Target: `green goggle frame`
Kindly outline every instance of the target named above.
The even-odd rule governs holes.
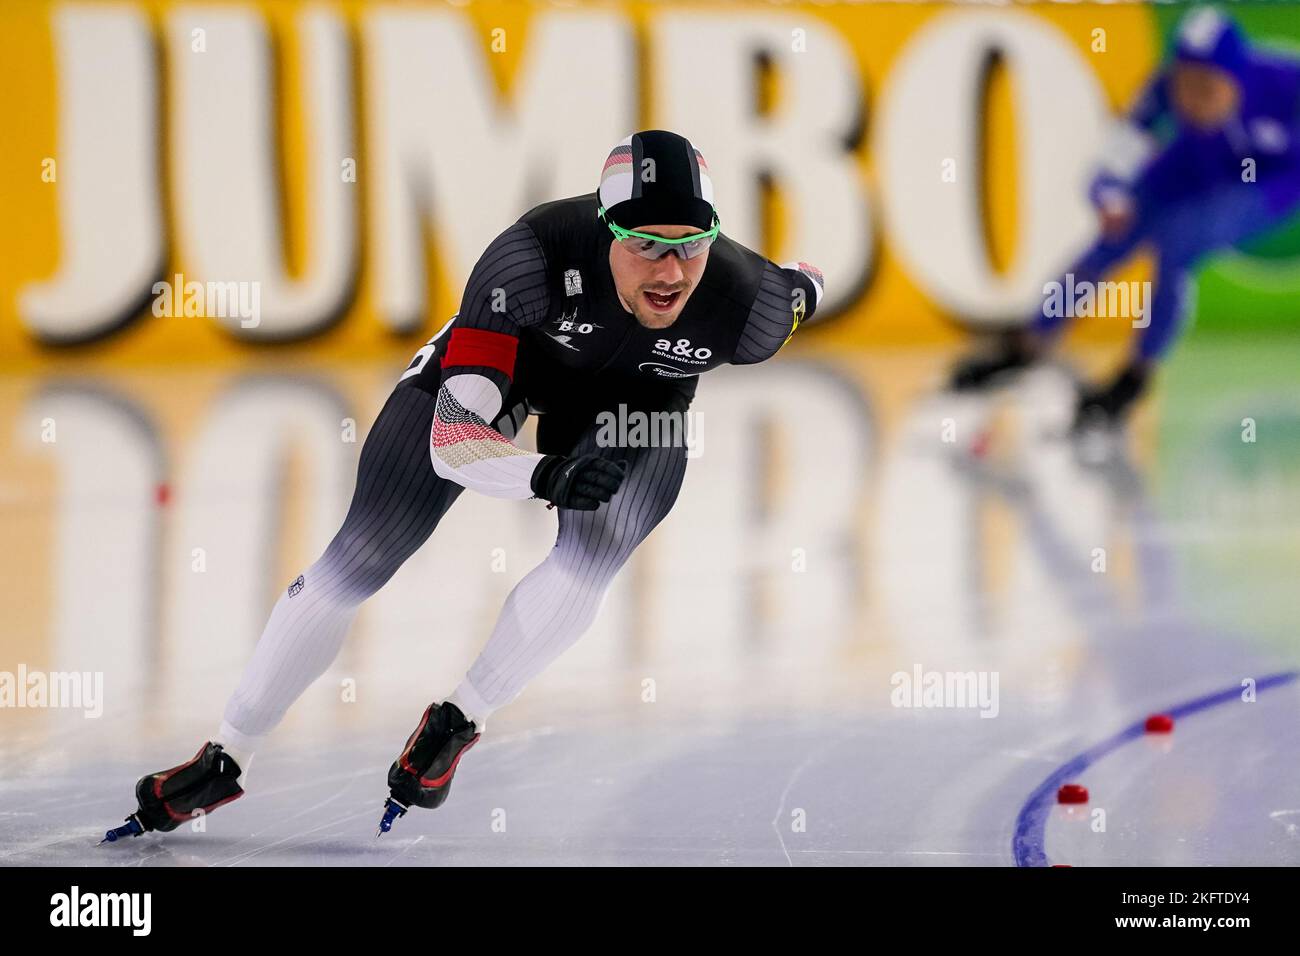
[[[674,252],[684,259],[692,258],[702,253],[716,238],[720,231],[720,218],[715,208],[711,228],[707,231],[676,238],[667,238],[624,228],[618,225],[608,218],[604,206],[599,206],[598,215],[607,225],[616,239],[621,242],[631,238],[638,239],[651,244],[643,249],[637,249],[635,253],[649,259],[658,259],[670,252]],[[684,247],[689,243],[703,243],[703,245],[688,252]]]

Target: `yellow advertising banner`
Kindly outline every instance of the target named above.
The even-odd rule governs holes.
[[[1,125],[7,142],[0,154],[0,364],[10,369],[62,364],[369,357],[412,348],[456,310],[463,279],[490,239],[537,202],[594,190],[607,149],[635,128],[671,128],[689,137],[709,157],[724,232],[776,259],[813,261],[827,275],[827,299],[807,334],[830,345],[936,342],[1026,314],[1045,282],[1086,242],[1094,225],[1083,193],[1111,114],[1134,96],[1159,55],[1153,14],[1139,5],[1054,4],[976,7],[954,4],[613,2],[609,3],[83,2],[12,0],[0,6]]]

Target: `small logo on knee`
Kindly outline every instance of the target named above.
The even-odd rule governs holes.
[[[300,574],[297,578],[288,588],[288,597],[292,598],[298,594],[303,588],[305,585],[305,580],[304,576]]]

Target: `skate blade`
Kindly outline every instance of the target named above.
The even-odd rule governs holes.
[[[384,803],[384,812],[376,833],[376,839],[390,831],[395,820],[406,814],[408,808],[390,796]]]
[[[127,817],[124,825],[108,830],[103,838],[97,845],[101,846],[106,843],[114,843],[127,837],[134,837],[143,834],[145,830],[133,813],[131,816]]]

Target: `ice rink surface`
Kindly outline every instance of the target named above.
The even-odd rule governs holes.
[[[193,828],[97,848],[96,840],[131,811],[137,777],[187,760],[211,734],[277,593],[322,550],[345,511],[361,440],[397,372],[388,366],[130,371],[62,378],[11,376],[0,383],[1,671],[103,673],[103,694],[88,707],[0,708],[0,865],[985,865],[1300,864],[1300,643],[1295,630],[1300,542],[1300,397],[1296,346],[1191,340],[1179,354],[1119,449],[1104,457],[1061,437],[1073,393],[1067,375],[1049,367],[988,398],[951,397],[934,391],[949,354],[907,350],[829,356],[807,347],[766,366],[720,370],[704,378],[696,405],[698,449],[677,507],[615,583],[595,628],[505,711],[461,764],[449,803],[437,811],[413,811],[376,840],[387,769],[429,701],[446,695],[472,659],[510,588],[550,547],[555,517],[537,504],[463,496],[427,544],[363,610],[336,665],[300,701],[250,769],[248,795]],[[899,706],[914,675],[974,674],[987,694],[965,706]],[[1089,788],[1085,807],[1056,806],[1056,786],[1067,781]],[[1150,713],[1176,714],[1171,736],[1139,732]],[[1085,368],[1114,359],[1083,353]]]

